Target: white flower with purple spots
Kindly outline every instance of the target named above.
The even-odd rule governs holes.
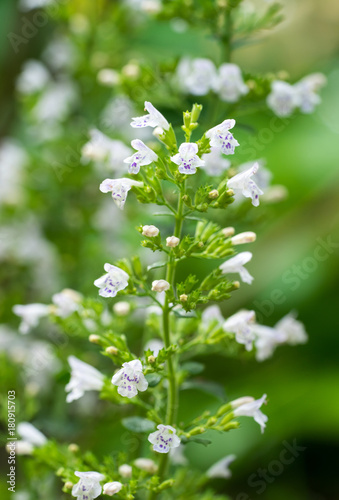
[[[187,175],[195,174],[197,167],[201,167],[205,165],[205,162],[197,156],[198,150],[198,145],[195,143],[182,143],[179,148],[179,152],[175,156],[171,157],[171,161],[179,166],[179,172],[183,174],[189,174]]]
[[[210,139],[210,143],[211,147],[216,147],[220,149],[225,155],[234,154],[235,150],[235,147],[239,146],[238,142],[229,131],[231,129],[235,126],[235,119],[225,119],[222,123],[211,129],[206,132],[206,137]]]
[[[265,193],[260,189],[252,178],[253,175],[256,174],[259,168],[259,164],[255,162],[252,167],[245,171],[237,174],[233,177],[227,181],[228,188],[233,189],[235,193],[240,192],[247,198],[251,198],[253,206],[259,206],[259,196]]]
[[[128,282],[129,276],[126,272],[119,268],[106,262],[104,266],[104,270],[108,273],[94,281],[94,285],[99,288],[99,295],[103,297],[115,297],[119,291],[123,290],[128,286]]]
[[[239,273],[241,280],[246,283],[251,284],[254,278],[250,274],[244,266],[247,263],[252,259],[252,252],[242,252],[237,255],[226,261],[221,265],[219,266],[223,274],[234,273]]]
[[[235,417],[244,416],[253,417],[255,421],[259,424],[261,428],[261,432],[263,433],[265,428],[268,417],[262,413],[260,409],[262,405],[267,403],[266,400],[267,396],[265,393],[260,399],[240,405],[240,406],[234,409],[233,413]]]
[[[138,391],[142,392],[146,391],[148,387],[148,383],[143,373],[142,368],[142,364],[140,360],[134,360],[129,362],[123,363],[122,368],[116,373],[114,375],[112,379],[112,384],[118,387],[118,393],[124,397],[131,398],[137,395]]]
[[[140,171],[140,167],[143,166],[148,165],[157,160],[158,156],[148,147],[144,143],[144,142],[138,139],[136,139],[131,142],[132,147],[138,151],[132,155],[124,160],[124,163],[127,163],[129,165],[128,172],[131,174],[136,174]]]
[[[145,100],[145,110],[149,114],[139,117],[132,118],[131,126],[134,128],[153,127],[160,127],[165,130],[168,130],[170,125],[164,116],[149,102]]]
[[[180,445],[181,440],[176,434],[176,429],[169,425],[160,424],[157,427],[158,430],[152,433],[148,436],[148,440],[153,446],[153,450],[162,453],[168,453],[171,449],[176,448]]]
[[[119,209],[123,210],[127,196],[128,192],[133,186],[138,187],[142,187],[144,183],[125,178],[115,179],[111,179],[107,178],[100,185],[100,191],[104,193],[112,192],[112,197],[115,203]]]
[[[246,350],[248,351],[252,350],[254,340],[255,336],[251,328],[251,324],[255,321],[255,311],[242,310],[228,318],[223,324],[223,329],[228,332],[234,333],[236,341],[241,344],[245,345]]]
[[[81,472],[77,471],[73,473],[80,478],[79,482],[73,486],[72,491],[72,496],[76,497],[79,500],[92,500],[96,498],[101,494],[102,490],[101,484],[99,483],[105,479],[104,475],[94,471]]]

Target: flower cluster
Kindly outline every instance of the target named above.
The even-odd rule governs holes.
[[[237,102],[241,97],[249,92],[249,89],[244,82],[240,68],[236,64],[224,63],[217,69],[211,60],[203,58],[192,59],[184,58],[179,62],[176,73],[176,77],[182,90],[187,93],[197,96],[202,96],[207,94],[211,91],[216,92],[221,100],[227,102]]]
[[[326,83],[326,77],[320,73],[315,73],[305,77],[295,84],[292,85],[284,81],[277,80],[272,83],[271,92],[267,98],[267,105],[278,117],[289,117],[297,108],[303,113],[308,114],[313,112],[315,108],[321,101],[321,99],[317,93]]]

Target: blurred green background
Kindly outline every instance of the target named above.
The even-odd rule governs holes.
[[[252,248],[254,257],[248,268],[255,278],[251,287],[244,285],[222,309],[226,316],[243,307],[255,309],[260,322],[271,326],[290,310],[296,310],[309,335],[309,344],[295,347],[280,347],[271,359],[261,363],[228,359],[217,353],[198,359],[206,364],[205,378],[221,381],[230,399],[246,394],[258,397],[265,391],[270,402],[264,412],[270,417],[265,434],[261,436],[256,424],[249,419],[241,422],[241,431],[221,436],[210,435],[213,442],[207,449],[195,444],[188,445],[187,455],[194,466],[203,470],[225,455],[234,453],[238,458],[232,467],[233,475],[230,480],[216,482],[216,488],[236,500],[337,500],[339,496],[338,472],[339,468],[339,291],[339,178],[338,151],[339,129],[339,4],[334,0],[285,0],[284,5],[285,21],[270,33],[265,33],[252,45],[236,52],[233,59],[246,72],[276,72],[285,69],[294,81],[309,73],[321,71],[327,75],[328,83],[322,93],[322,103],[312,115],[292,116],[276,133],[270,125],[272,116],[268,111],[241,116],[240,120],[253,130],[239,129],[239,162],[264,157],[276,183],[286,185],[289,195],[286,200],[269,208],[260,207],[255,214],[245,214],[245,220],[236,228],[257,231],[258,237]],[[18,137],[33,157],[25,178],[26,199],[22,207],[5,207],[1,216],[2,225],[14,224],[16,220],[26,224],[30,212],[39,220],[43,237],[52,245],[56,256],[58,282],[48,287],[32,285],[32,273],[25,265],[7,256],[2,260],[0,305],[1,321],[16,328],[18,323],[11,311],[12,304],[46,301],[64,285],[95,296],[92,282],[100,274],[103,262],[131,251],[139,241],[133,226],[146,220],[132,201],[127,209],[128,225],[122,220],[118,241],[110,241],[109,226],[116,224],[113,211],[104,225],[99,225],[92,219],[102,199],[97,187],[101,176],[79,163],[81,145],[85,142],[88,125],[98,124],[98,117],[112,92],[95,84],[96,69],[85,64],[93,54],[105,56],[113,67],[119,68],[131,60],[148,61],[150,65],[185,55],[212,57],[218,62],[218,50],[207,31],[189,29],[182,33],[174,31],[168,23],[149,21],[133,27],[132,33],[115,17],[102,19],[105,2],[70,1],[70,11],[92,17],[92,39],[77,45],[84,58],[72,75],[80,86],[81,98],[75,114],[64,124],[65,132],[59,142],[32,147],[27,136],[27,112],[15,92],[15,80],[24,61],[30,58],[39,58],[56,33],[68,33],[68,14],[63,10],[14,54],[8,39],[8,32],[19,32],[23,15],[12,0],[3,0],[0,5],[0,20],[3,39],[0,49],[1,79],[1,135]],[[19,396],[19,409],[27,420],[31,418],[46,434],[67,441],[74,441],[102,455],[122,446],[119,428],[112,427],[109,410],[102,402],[86,415],[64,403],[64,385],[68,379],[65,362],[66,352],[61,352],[63,367],[52,387],[32,402],[29,393]],[[181,398],[181,418],[218,406],[218,400],[199,391],[186,391]],[[25,393],[25,376],[17,372],[13,361],[2,359],[0,373],[4,392],[13,387]],[[287,443],[296,441],[304,449],[281,471],[275,464]],[[44,491],[55,491],[53,498],[61,498],[59,482],[49,485],[50,478],[44,479],[44,486],[28,485],[23,473],[27,460],[21,460],[21,489],[37,488],[44,499]],[[46,153],[47,149],[67,167],[60,183]],[[261,492],[253,477],[268,468],[270,478]],[[89,356],[97,367],[101,361],[94,350]],[[2,470],[6,471],[6,453],[2,452]],[[2,475],[1,498],[7,498]],[[225,213],[223,225],[233,223]],[[43,339],[46,332],[42,329],[36,336]],[[75,160],[65,160],[73,152]],[[67,355],[72,353],[72,346],[67,346]],[[77,418],[77,428],[72,420],[75,414]]]

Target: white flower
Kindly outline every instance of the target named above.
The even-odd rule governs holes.
[[[39,100],[32,111],[33,116],[38,122],[59,122],[64,120],[69,114],[69,113],[74,106],[78,99],[78,93],[77,88],[72,81],[64,79],[56,82],[49,83],[43,92]]]
[[[136,174],[140,171],[140,167],[143,166],[148,165],[157,160],[158,156],[148,147],[139,139],[136,139],[131,142],[132,147],[138,152],[132,155],[124,160],[124,163],[127,163],[129,165],[128,172],[131,174]]]
[[[132,468],[131,466],[127,464],[122,464],[124,465],[119,466],[118,471],[120,475],[124,478],[128,478],[132,477]]]
[[[252,252],[242,252],[237,255],[226,261],[221,265],[219,266],[223,273],[223,274],[232,273],[239,273],[241,280],[246,283],[251,284],[254,278],[250,274],[244,266],[247,263],[252,259]]]
[[[41,8],[46,7],[54,3],[55,0],[21,0],[19,4],[21,10],[27,11],[32,10],[37,8]]]
[[[19,92],[23,94],[29,95],[38,92],[43,89],[50,80],[50,75],[47,69],[40,61],[31,59],[33,60],[28,60],[24,63],[22,71],[18,78],[16,82],[16,87]]]
[[[223,174],[225,170],[227,170],[231,165],[231,161],[226,158],[222,157],[220,153],[220,149],[216,147],[212,147],[210,153],[202,154],[202,160],[206,163],[202,167],[208,175],[213,176],[219,176]]]
[[[265,393],[261,398],[252,402],[245,403],[234,410],[233,413],[236,418],[242,416],[253,417],[255,421],[259,424],[261,428],[261,432],[263,433],[265,428],[268,417],[261,412],[260,407],[265,403],[266,405],[266,400],[267,396]]]
[[[251,329],[251,325],[255,320],[255,312],[251,311],[243,310],[233,315],[226,320],[223,324],[223,328],[224,330],[235,334],[235,338],[238,343],[245,344],[246,350],[250,351],[253,346],[254,335]]]
[[[58,293],[53,295],[52,298],[53,303],[57,306],[56,315],[62,318],[66,318],[76,311],[80,311],[80,306],[83,296],[79,293],[71,289],[65,289]]]
[[[252,331],[255,337],[256,357],[256,361],[263,361],[271,357],[276,347],[281,344],[285,342],[286,338],[286,334],[278,330],[264,325],[254,324],[252,327]]]
[[[156,280],[152,282],[152,291],[161,292],[166,291],[170,288],[170,284],[165,280],[161,279],[162,280]]]
[[[196,173],[196,168],[202,166],[206,163],[197,156],[198,150],[198,145],[195,143],[182,143],[179,148],[179,152],[175,156],[171,157],[171,161],[179,166],[179,173],[191,175]]]
[[[8,442],[6,445],[6,449],[8,453],[9,453],[15,449],[15,453],[18,455],[32,455],[32,454],[34,450],[34,446],[30,443],[27,441],[22,440],[18,440],[13,442]]]
[[[169,454],[171,463],[175,465],[179,465],[184,466],[188,465],[188,460],[184,454],[184,446],[180,444],[179,447],[173,448],[170,450]]]
[[[212,322],[218,322],[219,324],[223,323],[224,319],[221,312],[220,308],[217,305],[213,305],[208,307],[203,311],[202,316],[202,323],[207,326]]]
[[[143,236],[152,237],[158,236],[159,232],[160,232],[158,228],[156,226],[152,225],[146,225],[142,227],[142,234]]]
[[[47,440],[46,436],[30,423],[28,422],[20,422],[17,427],[17,431],[21,438],[25,441],[36,447],[40,447],[46,444]]]
[[[254,402],[255,400],[254,398],[249,396],[244,396],[246,397],[241,397],[236,399],[229,403],[231,404],[232,409],[238,408],[238,407],[248,403]]]
[[[160,127],[166,130],[170,129],[169,128],[169,123],[161,113],[149,102],[145,100],[145,110],[148,114],[141,117],[132,118],[131,126],[134,128],[153,127]]]
[[[130,303],[126,301],[121,301],[114,304],[113,309],[114,313],[119,316],[124,316],[128,315],[131,309]]]
[[[249,231],[241,233],[240,233],[236,235],[231,238],[231,241],[233,245],[237,245],[254,242],[256,239],[256,233]]]
[[[119,84],[120,80],[120,76],[118,72],[115,70],[107,68],[102,68],[98,73],[97,78],[98,82],[105,86],[112,87]]]
[[[326,78],[323,74],[319,73],[315,73],[307,76],[294,85],[294,88],[296,92],[298,101],[298,105],[302,113],[308,114],[313,112],[316,105],[317,105],[321,102],[321,98],[316,94],[317,90],[321,89],[326,83]]]
[[[153,446],[153,450],[162,453],[169,453],[170,449],[178,447],[180,444],[180,438],[176,434],[176,429],[169,425],[161,424],[157,426],[158,431],[153,432],[148,436],[148,440]]]
[[[279,117],[285,117],[290,116],[298,105],[299,101],[298,94],[295,87],[286,82],[277,80],[272,83],[271,88],[271,92],[267,98],[267,104],[270,109]]]
[[[275,329],[285,335],[285,342],[288,344],[293,345],[305,343],[307,342],[308,338],[304,325],[299,321],[295,319],[295,315],[293,313],[289,313],[289,314],[285,316],[275,325]]]
[[[136,467],[151,474],[155,474],[158,470],[158,466],[157,465],[153,460],[146,458],[139,458],[134,461],[135,468]]]
[[[50,307],[46,305],[37,303],[25,305],[15,305],[13,308],[13,313],[20,317],[22,321],[19,327],[19,332],[23,334],[27,334],[30,330],[38,325],[40,318],[47,316],[50,312]]]
[[[254,175],[255,181],[259,188],[263,190],[269,187],[272,179],[272,174],[270,170],[266,168],[266,162],[262,158],[257,160],[243,163],[244,164],[239,165],[237,169],[239,173],[245,172],[252,167],[254,163],[258,163],[259,167]]]
[[[105,494],[109,496],[112,496],[117,493],[122,489],[123,485],[121,482],[115,481],[113,482],[111,482],[104,484],[103,489],[103,494]]]
[[[96,498],[101,494],[102,488],[99,481],[103,481],[106,477],[104,475],[94,471],[82,472],[77,471],[73,474],[80,478],[79,482],[73,486],[72,491],[72,496],[77,497],[78,500],[92,500]]]
[[[237,102],[242,95],[246,95],[249,91],[243,80],[240,68],[236,64],[226,63],[220,66],[216,88],[216,92],[217,91],[221,100],[227,102]]]
[[[92,129],[89,131],[90,139],[82,148],[82,156],[81,160],[84,165],[90,161],[94,161],[97,165],[106,167],[110,169],[119,170],[119,169],[127,155],[131,155],[131,149],[119,140],[114,140],[110,138],[97,129]]]
[[[142,371],[142,364],[140,360],[134,360],[129,362],[123,363],[122,368],[116,373],[114,375],[112,379],[112,384],[118,386],[118,392],[121,396],[131,398],[137,395],[138,391],[142,392],[146,391],[148,387],[148,383]]]
[[[24,180],[24,170],[28,163],[29,159],[25,150],[16,141],[11,138],[3,138],[0,143],[0,205],[4,204],[13,205],[21,203],[24,198],[23,182]]]
[[[177,68],[176,73],[178,82],[183,91],[195,95],[200,96],[208,94],[209,91],[215,87],[217,79],[217,74],[215,66],[211,60],[203,58],[199,58],[191,60],[187,58],[183,58],[180,62]]]
[[[64,389],[70,394],[67,394],[66,401],[69,403],[82,397],[86,391],[99,391],[102,389],[104,382],[104,377],[97,369],[73,356],[69,356],[68,361],[71,368],[71,379]]]
[[[138,187],[142,187],[144,183],[125,178],[118,179],[105,179],[100,185],[100,191],[104,193],[112,192],[112,197],[116,205],[122,210],[123,210],[127,196],[129,190],[134,186]]]
[[[238,142],[229,131],[231,129],[235,126],[235,120],[231,119],[225,119],[222,123],[211,129],[206,132],[206,137],[210,139],[210,143],[211,147],[216,147],[220,149],[225,155],[234,154],[236,146],[240,146]]]
[[[103,297],[115,297],[119,291],[123,290],[128,286],[128,282],[129,276],[126,272],[119,268],[115,266],[105,262],[104,270],[108,273],[94,281],[94,285],[99,288],[99,295]]]
[[[236,459],[236,455],[229,455],[217,462],[213,465],[207,470],[206,475],[210,478],[223,478],[227,479],[231,477],[232,473],[229,469],[229,465]]]
[[[173,248],[179,245],[180,241],[180,239],[174,236],[171,236],[166,238],[166,246],[172,248]]]
[[[263,195],[263,191],[260,189],[252,178],[253,175],[256,174],[259,168],[259,163],[254,163],[252,167],[245,171],[237,174],[233,177],[227,181],[227,187],[235,191],[235,193],[241,191],[242,195],[247,198],[251,198],[253,206],[259,206],[259,195]]]

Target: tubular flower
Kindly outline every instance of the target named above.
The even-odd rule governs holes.
[[[145,100],[145,110],[149,114],[139,117],[132,118],[131,126],[134,128],[153,127],[160,127],[165,130],[168,130],[170,125],[164,116],[149,102]]]
[[[161,424],[157,426],[158,430],[152,433],[148,436],[148,440],[153,446],[153,450],[162,453],[168,453],[172,449],[178,447],[180,444],[180,438],[176,434],[176,429],[169,425],[163,425]]]
[[[112,384],[118,386],[118,392],[121,396],[131,398],[137,395],[138,391],[142,392],[146,391],[148,387],[148,383],[142,371],[142,365],[140,360],[132,360],[134,361],[127,362],[123,364],[121,369],[116,373],[114,375],[112,379]]]
[[[238,142],[229,131],[231,129],[235,126],[235,119],[226,119],[220,124],[214,127],[206,132],[206,137],[210,139],[210,143],[211,147],[216,147],[220,149],[225,155],[234,154],[235,150],[235,147],[239,146]]]
[[[148,165],[157,160],[158,156],[148,147],[144,143],[144,142],[138,139],[136,139],[131,142],[132,147],[138,151],[132,155],[124,160],[124,163],[127,163],[129,165],[128,172],[131,174],[136,174],[140,171],[140,167],[143,166]]]

